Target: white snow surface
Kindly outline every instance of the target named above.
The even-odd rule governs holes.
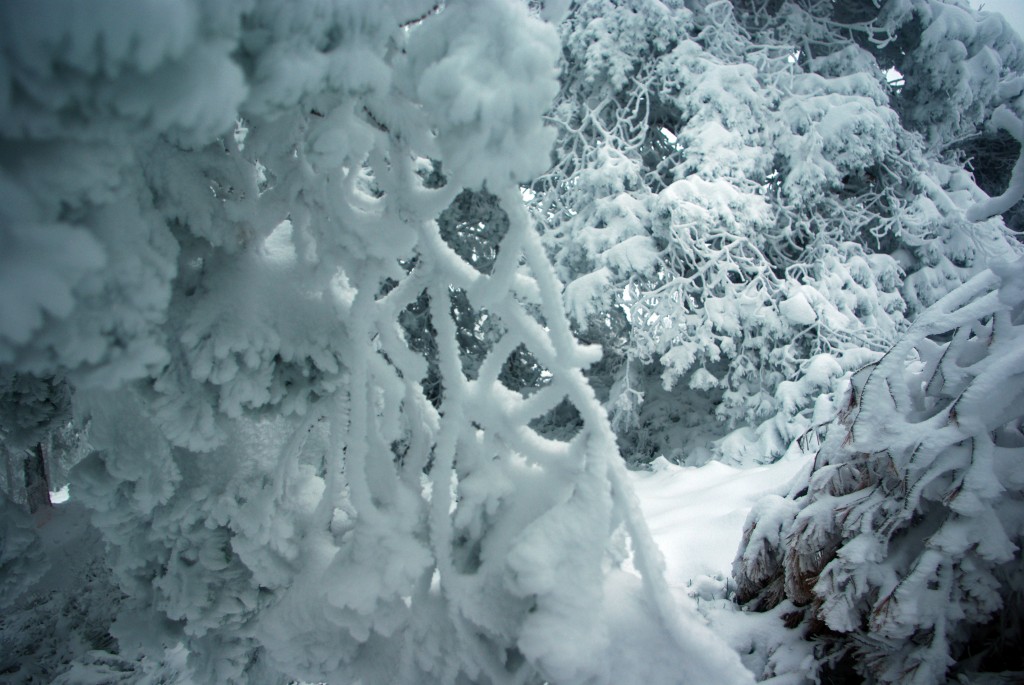
[[[813,644],[803,639],[801,631],[785,629],[782,616],[795,608],[787,601],[766,613],[746,613],[732,601],[731,566],[740,543],[746,517],[757,501],[767,495],[788,495],[794,484],[805,480],[811,464],[811,456],[796,456],[767,465],[739,469],[713,460],[699,467],[677,466],[661,456],[652,463],[651,470],[630,472],[630,480],[650,530],[665,559],[667,582],[682,612],[688,613],[695,604],[711,631],[739,653],[744,664],[762,682],[778,685],[802,685],[813,681]]]
[[[773,464],[749,468],[738,468],[714,461],[698,467],[676,466],[660,456],[652,465],[652,470],[631,472],[631,481],[650,529],[665,557],[669,584],[681,601],[707,578],[728,577],[741,539],[745,519],[754,504],[766,494],[786,495],[794,478],[810,465],[806,458],[786,459]]]

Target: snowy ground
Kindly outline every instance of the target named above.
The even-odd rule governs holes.
[[[787,495],[796,476],[810,464],[807,459],[790,459],[769,465],[740,469],[713,461],[699,467],[676,466],[661,458],[652,463],[652,471],[631,472],[631,480],[652,533],[665,557],[668,582],[680,604],[695,603],[713,630],[742,655],[745,664],[757,677],[768,676],[772,685],[796,685],[810,681],[804,676],[811,672],[812,645],[802,640],[798,632],[783,627],[781,615],[793,609],[787,601],[769,613],[758,614],[743,612],[731,602],[731,565],[741,539],[745,519],[754,503],[766,494]]]
[[[658,458],[650,471],[631,472],[632,482],[651,530],[666,558],[669,583],[675,590],[685,592],[706,577],[728,575],[741,538],[744,521],[753,504],[765,494],[788,494],[790,481],[808,464],[805,460],[788,460],[769,465],[743,469],[735,468],[715,461],[699,467],[677,466]]]

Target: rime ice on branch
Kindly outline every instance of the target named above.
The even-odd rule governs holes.
[[[632,498],[608,422],[581,372],[600,355],[576,342],[569,330],[557,281],[524,208],[518,183],[544,171],[554,133],[541,120],[556,91],[556,32],[512,1],[317,3],[263,0],[247,4],[110,2],[97,6],[50,0],[0,7],[2,155],[0,364],[18,370],[67,373],[94,450],[75,470],[73,497],[89,506],[125,600],[113,630],[126,669],[161,659],[174,644],[185,645],[191,678],[215,683],[303,679],[319,682],[620,682],[641,672],[650,683],[750,682],[737,657],[668,596],[658,556]],[[484,188],[497,200],[505,231],[488,274],[462,258],[435,221],[464,192]],[[478,365],[464,365],[452,307],[457,295],[496,326]],[[525,393],[500,381],[507,358],[522,347],[547,370],[545,388]],[[529,423],[567,402],[579,413],[579,428],[563,440],[540,434]],[[403,313],[424,302],[435,358],[416,350]],[[76,665],[78,674],[108,663],[94,654]],[[642,580],[622,569],[629,552]],[[422,387],[432,367],[438,387]]]

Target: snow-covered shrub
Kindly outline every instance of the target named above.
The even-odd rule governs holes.
[[[1019,554],[1024,532],[1024,259],[993,266],[926,309],[887,354],[856,372],[842,400],[841,412],[825,431],[802,489],[790,498],[762,502],[748,518],[735,568],[738,601],[761,611],[788,600],[798,607],[790,619],[802,623],[821,640],[821,663],[835,665],[844,655],[869,682],[930,684],[945,682],[947,670],[958,662],[965,671],[1020,669],[1021,590],[1024,586]]]

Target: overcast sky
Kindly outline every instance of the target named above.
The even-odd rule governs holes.
[[[1024,37],[1024,0],[971,0],[974,6],[985,10],[1001,12],[1009,23],[1013,26],[1022,37]]]

